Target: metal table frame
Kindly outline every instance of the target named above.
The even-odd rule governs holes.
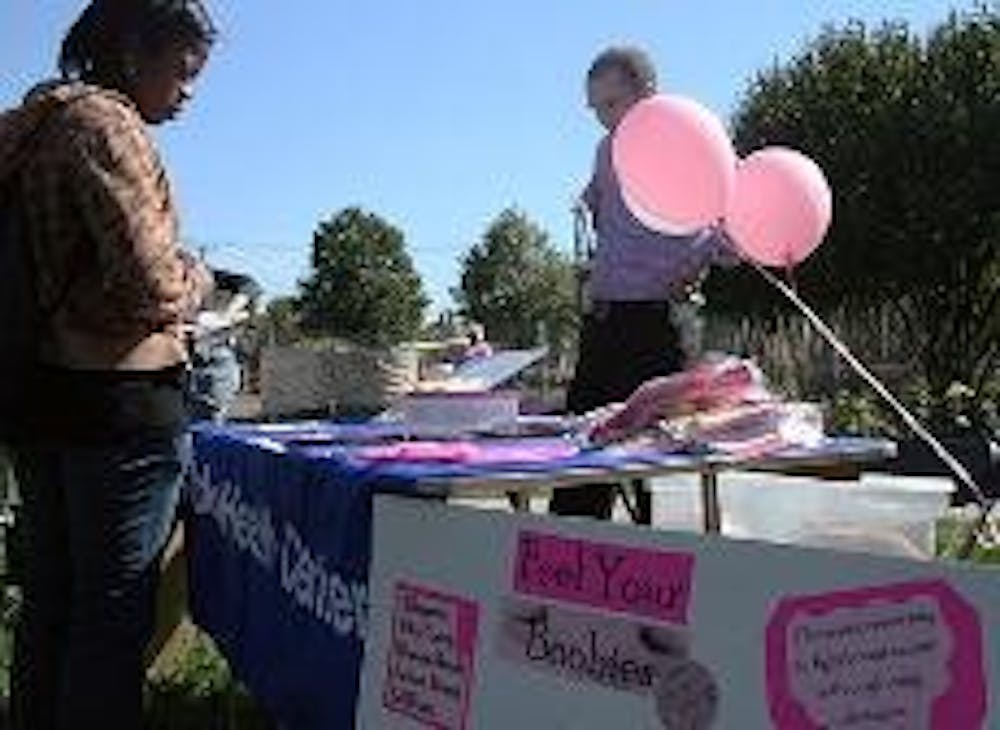
[[[719,492],[719,476],[726,471],[743,470],[763,471],[775,473],[805,473],[820,474],[832,468],[851,466],[859,470],[862,465],[882,462],[895,456],[895,446],[892,442],[877,440],[863,440],[864,448],[819,453],[807,450],[786,452],[761,458],[741,458],[721,455],[701,456],[678,455],[674,457],[666,456],[662,462],[627,462],[616,468],[571,468],[556,474],[529,471],[497,473],[485,476],[423,479],[419,485],[417,496],[470,499],[507,497],[514,511],[527,512],[532,497],[546,496],[556,489],[599,483],[623,485],[669,475],[698,473],[700,480],[704,534],[721,534],[722,510]]]

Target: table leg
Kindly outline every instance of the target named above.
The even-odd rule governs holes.
[[[640,480],[633,481],[636,504],[635,514],[635,520],[636,524],[649,526],[652,525],[652,491],[648,480]]]
[[[704,534],[721,534],[721,507],[718,489],[718,473],[713,469],[709,469],[701,473],[701,482]]]
[[[508,500],[514,512],[521,513],[525,513],[530,512],[530,495],[524,492],[508,492],[507,494]]]

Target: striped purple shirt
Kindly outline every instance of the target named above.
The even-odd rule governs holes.
[[[633,216],[625,205],[611,159],[611,145],[609,136],[603,139],[598,147],[593,175],[583,197],[593,217],[597,241],[590,279],[590,295],[594,301],[663,301],[680,292],[685,285],[696,280],[714,263],[729,265],[734,262],[734,258],[715,235],[707,231],[688,236],[672,236],[656,232],[644,226]]]

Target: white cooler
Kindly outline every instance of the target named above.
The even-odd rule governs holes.
[[[832,481],[755,472],[725,472],[718,476],[724,535],[728,537],[923,559],[929,559],[935,555],[936,522],[947,512],[953,482],[942,478],[917,478],[878,474],[864,475],[860,481]],[[698,476],[685,475],[652,480],[654,524],[663,530],[700,531],[702,527],[701,496]]]

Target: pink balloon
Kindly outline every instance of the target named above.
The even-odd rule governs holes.
[[[716,222],[722,217],[734,184],[737,157],[731,141],[721,121],[703,106],[686,98],[660,95],[641,101],[632,108],[616,129],[612,142],[612,159],[626,205],[643,224],[655,230],[676,235],[689,234]]]
[[[623,187],[621,191],[625,205],[631,214],[646,228],[673,236],[681,236],[688,235],[693,232],[691,228],[684,226],[678,226],[661,218],[647,210],[633,199],[630,193]]]
[[[815,162],[799,152],[787,148],[772,147],[753,153],[738,165],[735,188],[726,214],[725,229],[739,250],[748,258],[769,267],[792,267],[802,262],[820,245],[832,221],[832,192],[823,172]]]

